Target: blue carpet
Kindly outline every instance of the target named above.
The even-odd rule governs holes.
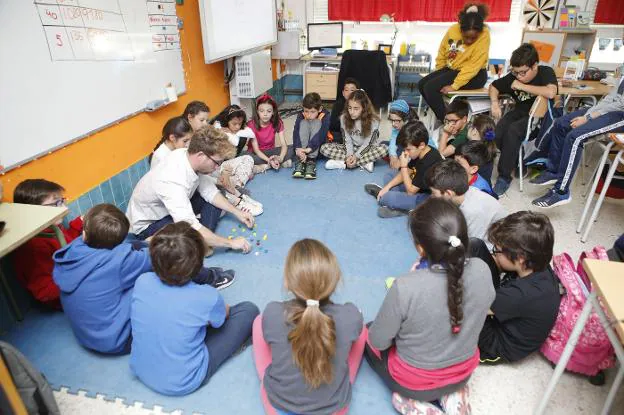
[[[377,203],[362,190],[366,182],[380,182],[389,168],[378,165],[373,174],[360,171],[325,171],[320,163],[316,181],[293,180],[290,176],[292,169],[258,175],[248,186],[253,196],[264,204],[264,213],[257,218],[256,237],[248,230],[244,232],[230,216],[222,219],[217,230],[220,235],[242,234],[254,240],[254,251],[248,255],[220,250],[206,260],[206,265],[236,269],[236,283],[221,292],[228,304],[251,299],[262,310],[269,301],[287,298],[282,281],[283,263],[288,250],[296,240],[306,237],[319,239],[328,245],[339,258],[344,278],[333,298],[337,302],[352,301],[361,309],[366,322],[374,318],[385,294],[383,281],[388,276],[400,274],[407,271],[417,256],[408,233],[405,217],[383,220],[376,216]],[[219,415],[236,413],[263,414],[251,347],[227,362],[205,386],[185,397],[166,397],[153,392],[133,377],[129,369],[129,357],[107,357],[88,352],[77,344],[63,313],[49,314],[30,312],[25,321],[2,339],[16,346],[42,371],[55,389],[66,387],[73,393],[84,389],[89,397],[101,393],[108,399],[122,398],[130,405],[139,400],[146,409],[159,404],[165,411],[182,410],[186,413],[197,412]],[[395,414],[390,402],[390,394],[364,360],[354,387],[351,414]]]

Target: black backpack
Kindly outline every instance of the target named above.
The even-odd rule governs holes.
[[[8,343],[0,341],[0,357],[6,366],[24,405],[29,414],[40,414],[61,415],[54,397],[52,389],[41,372],[34,368],[28,359],[20,352]],[[9,403],[7,399],[0,399],[0,413],[5,414],[10,414],[14,413],[14,409]],[[4,384],[1,388],[5,388]]]

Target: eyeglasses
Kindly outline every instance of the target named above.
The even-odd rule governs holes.
[[[389,120],[391,124],[399,123],[403,121],[403,120],[399,118],[400,119],[396,119],[388,118],[388,122]]]
[[[512,75],[517,78],[518,77],[523,77],[531,70],[529,67],[529,69],[518,71],[512,69],[511,72]]]
[[[212,156],[206,156],[218,167],[220,167],[225,160],[218,161],[211,157]]]
[[[496,249],[496,247],[493,247],[491,250],[491,254],[493,255],[502,254],[506,251],[500,249]]]
[[[52,202],[44,204],[42,204],[42,206],[59,207],[60,207],[64,206],[66,202],[66,198],[61,198]]]
[[[460,119],[453,119],[455,120],[445,118],[443,121],[444,125],[453,125],[460,121]]]

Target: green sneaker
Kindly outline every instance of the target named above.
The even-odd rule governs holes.
[[[316,171],[316,162],[315,160],[311,160],[306,162],[305,167],[305,177],[303,177],[307,180],[313,180],[317,178]]]
[[[299,161],[297,161],[296,164],[295,168],[292,174],[293,179],[294,178],[302,178],[304,177],[304,173],[306,169],[306,164]]]

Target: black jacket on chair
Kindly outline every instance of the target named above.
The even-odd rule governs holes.
[[[374,105],[377,109],[384,107],[392,100],[390,74],[386,58],[386,54],[382,51],[346,50],[342,57],[338,81],[337,97],[342,98],[342,91],[345,79],[349,77],[354,78],[359,81],[362,89],[364,89]]]

